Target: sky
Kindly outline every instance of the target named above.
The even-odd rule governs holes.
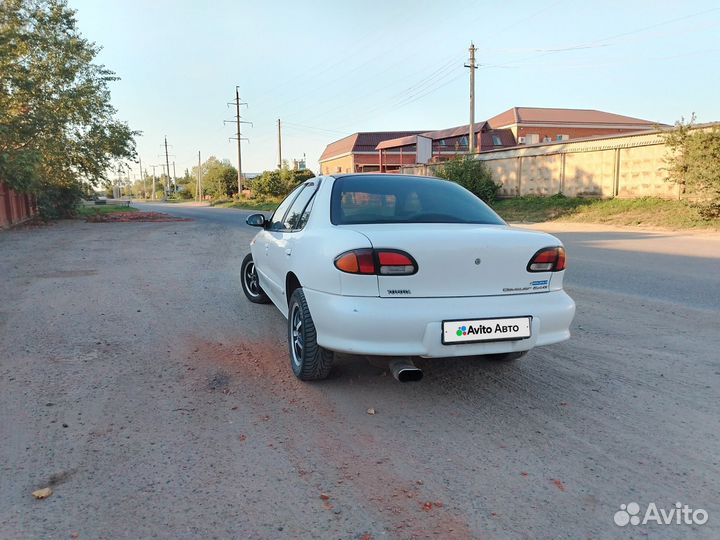
[[[97,59],[121,78],[110,86],[118,117],[143,134],[136,140],[144,170],[164,163],[164,136],[178,175],[197,163],[199,150],[204,161],[210,154],[238,165],[234,124],[223,124],[234,117],[235,86],[239,87],[243,108],[243,136],[250,140],[242,144],[243,173],[260,172],[278,165],[277,120],[281,118],[283,159],[307,158],[309,168],[319,171],[318,158],[328,143],[358,131],[432,130],[467,124],[469,116],[469,71],[465,66],[471,40],[476,44],[476,122],[515,106],[598,109],[669,124],[695,113],[699,122],[720,121],[720,5],[719,1],[612,0],[578,2],[574,0],[437,1],[423,0],[303,1],[67,0],[76,11],[81,34],[103,48]]]

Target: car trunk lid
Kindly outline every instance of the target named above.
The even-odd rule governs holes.
[[[379,296],[384,297],[445,297],[488,296],[547,292],[552,272],[531,273],[527,271],[528,262],[537,251],[545,247],[559,245],[557,239],[544,233],[514,229],[504,226],[473,224],[433,224],[369,224],[344,226],[363,234],[369,239],[375,249],[391,249],[405,251],[417,261],[418,273],[411,275],[378,275]]]

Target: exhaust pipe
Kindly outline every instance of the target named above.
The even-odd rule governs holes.
[[[402,359],[396,359],[389,362],[389,367],[395,379],[401,382],[411,382],[420,381],[423,377],[423,372],[408,358],[404,358]]]

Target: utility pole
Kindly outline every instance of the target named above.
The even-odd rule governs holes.
[[[172,164],[173,166],[173,183],[174,191],[177,192],[176,169],[175,171],[175,163],[174,160]]]
[[[151,166],[153,170],[153,175],[152,190],[151,199],[154,200],[156,199],[156,165],[151,165]]]
[[[238,197],[242,192],[242,169],[241,146],[241,130],[240,109],[240,105],[239,88],[240,87],[236,86],[236,97],[235,102],[236,106],[237,138],[238,168],[238,175],[237,179],[238,183]]]
[[[282,150],[281,129],[281,120],[279,119],[277,120],[278,134],[278,169],[282,169]]]
[[[196,197],[198,202],[202,201],[201,186],[201,154],[199,150],[198,153],[198,165],[197,176]]]
[[[235,121],[236,125],[236,136],[233,138],[237,140],[238,168],[238,175],[237,179],[238,185],[238,194],[242,193],[242,181],[243,177],[242,168],[241,141],[244,140],[249,141],[248,139],[241,136],[241,123],[250,124],[252,127],[252,122],[243,121],[241,120],[240,109],[241,105],[247,106],[247,103],[241,102],[239,94],[239,86],[236,86],[235,96],[235,100],[227,105],[234,104],[236,109]],[[224,121],[224,123],[231,122],[229,121]]]
[[[145,178],[143,174],[142,163],[141,158],[142,157],[138,156],[139,160],[140,174],[140,178],[142,182],[143,190],[143,199],[147,198],[146,187]]]
[[[475,135],[474,131],[475,103],[475,71],[477,67],[475,60],[475,56],[476,48],[472,42],[470,48],[469,47],[470,57],[469,64],[465,64],[465,67],[470,68],[470,109],[469,130],[468,139],[469,145],[468,150],[469,154],[475,154]]]
[[[169,191],[169,173],[170,169],[169,164],[168,147],[167,140],[167,136],[165,136],[164,143],[165,151],[166,165],[167,167],[166,192]]]

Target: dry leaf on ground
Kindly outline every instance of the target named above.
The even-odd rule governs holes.
[[[53,491],[50,487],[46,487],[48,488],[43,488],[32,492],[33,497],[37,499],[44,499],[52,495]]]

